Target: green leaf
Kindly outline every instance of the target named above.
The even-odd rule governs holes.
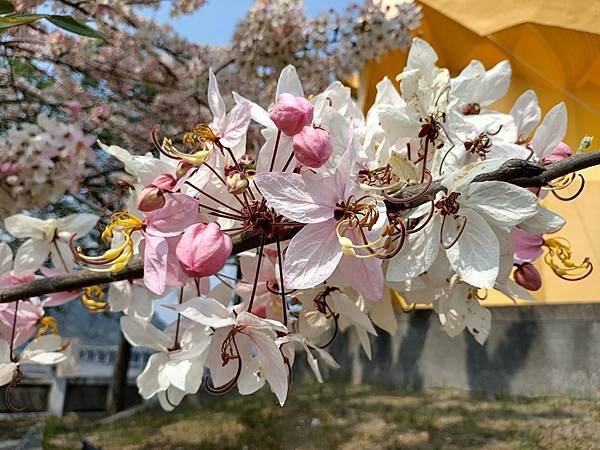
[[[67,31],[80,35],[97,39],[106,40],[106,37],[101,33],[97,31],[85,24],[79,22],[73,18],[69,16],[59,15],[52,15],[47,17],[47,20],[59,27]]]
[[[0,15],[13,13],[15,10],[14,6],[10,1],[6,0],[0,0]]]
[[[38,21],[46,17],[46,15],[42,14],[13,14],[9,15],[0,16],[0,30],[6,29]]]

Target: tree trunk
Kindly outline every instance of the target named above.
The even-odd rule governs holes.
[[[121,333],[116,358],[111,384],[107,393],[106,408],[108,414],[114,414],[124,409],[125,405],[125,392],[127,385],[127,375],[131,353],[131,346]]]

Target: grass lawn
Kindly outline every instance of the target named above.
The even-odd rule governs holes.
[[[318,385],[305,383],[295,385],[285,407],[278,407],[267,388],[248,398],[236,394],[217,398],[201,397],[201,406],[186,406],[170,414],[153,409],[108,425],[99,425],[67,418],[63,421],[47,419],[44,433],[45,447],[56,449],[81,448],[82,438],[103,449],[193,449],[197,448],[276,449],[284,448],[403,449],[465,449],[469,448],[502,449],[587,449],[600,448],[600,404],[592,401],[557,398],[534,399],[514,398],[488,399],[470,396],[462,392],[445,390],[430,390],[418,393],[403,393],[371,386],[352,387],[337,383]]]

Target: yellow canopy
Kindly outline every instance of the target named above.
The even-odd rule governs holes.
[[[569,124],[566,142],[575,149],[584,135],[595,135],[594,149],[600,146],[600,2],[577,0],[418,0],[423,8],[423,22],[418,34],[430,43],[439,54],[439,66],[448,67],[454,76],[473,59],[481,60],[487,68],[502,60],[509,59],[514,74],[508,95],[494,106],[499,110],[508,111],[518,96],[527,89],[536,90],[543,113],[559,102],[564,101],[568,108]],[[561,202],[548,195],[546,206],[562,215],[567,221],[566,227],[557,234],[571,241],[575,261],[589,255],[597,268],[593,274],[583,281],[571,282],[558,279],[544,263],[536,264],[543,277],[543,288],[534,294],[540,303],[589,302],[600,302],[600,181],[600,167],[582,172],[587,181],[585,191],[573,202]],[[367,66],[361,74],[361,84],[358,97],[364,107],[368,108],[375,99],[375,84],[386,75],[393,80],[406,64],[406,53],[396,51]],[[499,305],[510,304],[493,294],[489,301]],[[395,4],[398,0],[384,0],[383,4]]]

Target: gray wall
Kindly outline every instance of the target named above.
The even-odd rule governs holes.
[[[340,336],[331,351],[343,367],[343,373],[330,372],[330,376],[368,382],[383,383],[405,389],[418,389],[430,387],[450,387],[491,394],[506,394],[532,396],[557,395],[600,398],[600,305],[554,305],[544,306],[492,309],[492,331],[485,345],[481,346],[466,332],[454,338],[447,336],[440,326],[437,315],[429,311],[418,311],[408,314],[398,313],[399,331],[393,338],[379,329],[379,336],[373,339],[373,361],[368,361],[362,352],[356,352],[357,345],[355,336]]]

